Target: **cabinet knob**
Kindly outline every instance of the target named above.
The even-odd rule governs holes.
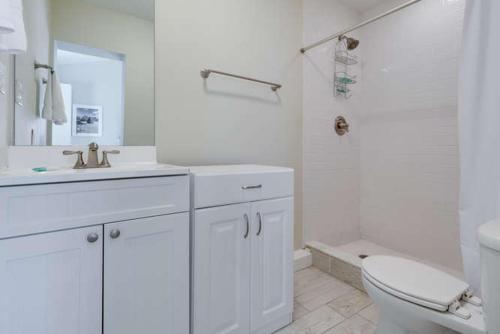
[[[118,239],[121,234],[120,230],[116,229],[112,229],[110,233],[110,237],[113,239]]]
[[[91,233],[87,235],[87,241],[90,243],[94,243],[99,239],[99,235],[96,233]]]

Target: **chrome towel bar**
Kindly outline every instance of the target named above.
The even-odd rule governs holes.
[[[215,74],[232,77],[234,78],[255,82],[265,84],[271,86],[271,90],[275,92],[276,91],[282,87],[282,85],[275,83],[270,82],[252,78],[244,76],[233,74],[216,70],[210,69],[205,69],[201,70],[200,74],[202,78],[207,79],[212,73]]]

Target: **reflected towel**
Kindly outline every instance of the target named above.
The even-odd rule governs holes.
[[[61,125],[67,123],[67,119],[62,91],[60,83],[58,78],[55,72],[52,72],[49,76],[46,89],[43,108],[42,113],[42,117],[47,120],[52,122],[57,125]]]
[[[23,13],[23,7],[22,0],[0,0],[0,4],[3,2],[10,3],[10,19],[14,27],[14,32],[6,34],[0,34],[0,52],[12,54],[21,54],[26,52],[27,48],[27,40],[24,22]],[[0,21],[2,15],[4,15],[0,13]],[[0,11],[2,9],[0,5]]]
[[[15,30],[14,24],[12,21],[11,8],[10,0],[0,0],[0,34],[13,33]]]

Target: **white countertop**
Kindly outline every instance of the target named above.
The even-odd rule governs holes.
[[[147,177],[167,176],[178,175],[185,175],[189,173],[189,168],[185,167],[155,163],[129,163],[125,164],[117,164],[110,168],[90,169],[85,169],[77,170],[70,168],[49,168],[47,172],[35,172],[30,169],[12,169],[0,170],[0,187],[26,185],[54,183],[90,181],[100,180]]]

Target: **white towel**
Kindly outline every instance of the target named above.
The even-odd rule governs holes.
[[[45,95],[43,108],[42,113],[42,117],[47,120],[52,122],[57,125],[61,125],[67,123],[67,117],[65,112],[65,108],[63,96],[61,86],[57,76],[55,72],[51,73],[53,74],[49,74]]]
[[[26,52],[27,48],[27,40],[24,22],[23,11],[23,7],[22,0],[0,0],[0,3],[5,2],[10,3],[10,19],[14,26],[15,31],[11,33],[5,34],[0,34],[0,52],[12,54],[21,54]]]
[[[10,0],[0,0],[0,34],[11,33],[15,31],[14,23],[12,22],[11,7]]]

